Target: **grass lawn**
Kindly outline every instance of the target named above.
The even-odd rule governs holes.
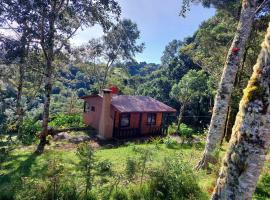
[[[30,177],[38,180],[42,180],[46,178],[46,174],[48,170],[48,166],[49,160],[56,159],[63,165],[65,174],[69,176],[74,183],[80,183],[81,179],[80,173],[77,166],[79,161],[76,152],[77,145],[70,145],[66,142],[53,142],[50,146],[46,146],[46,150],[43,154],[38,156],[33,153],[35,149],[36,145],[28,146],[22,146],[12,151],[8,159],[0,165],[0,194],[5,193],[16,193],[16,191],[22,187],[22,179],[25,177]],[[202,154],[204,148],[203,144],[199,143],[195,145],[178,145],[173,148],[169,148],[164,144],[158,144],[158,148],[155,143],[148,143],[138,144],[130,143],[119,147],[111,148],[101,147],[97,148],[95,154],[98,161],[108,160],[112,162],[112,170],[118,172],[124,172],[127,158],[138,156],[134,151],[134,147],[149,148],[153,149],[154,153],[151,162],[149,162],[147,168],[150,169],[159,166],[164,158],[179,155],[181,155],[180,158],[189,163],[194,167],[199,160]],[[214,166],[214,173],[208,174],[204,171],[194,171],[196,177],[200,187],[209,197],[214,187],[216,174],[220,166]],[[264,172],[269,173],[270,165],[267,161]],[[224,154],[225,150],[221,150],[221,154]]]

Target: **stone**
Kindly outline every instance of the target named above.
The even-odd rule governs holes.
[[[87,141],[88,141],[92,139],[88,136],[75,136],[77,137],[73,137],[69,139],[69,142],[76,144],[77,144]]]
[[[60,132],[62,133],[59,133],[55,135],[54,136],[54,140],[66,140],[70,139],[70,138],[69,134],[65,132]]]

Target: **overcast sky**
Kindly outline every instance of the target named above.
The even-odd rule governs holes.
[[[160,63],[160,58],[165,47],[172,39],[182,39],[193,34],[201,23],[215,14],[215,10],[213,9],[204,8],[200,5],[194,5],[188,13],[186,18],[183,18],[178,15],[181,5],[181,0],[118,0],[122,9],[122,18],[128,18],[137,23],[138,27],[141,32],[141,36],[140,41],[145,43],[146,47],[143,53],[136,56],[137,62],[145,61],[149,63]],[[72,44],[78,45],[85,43],[90,39],[94,37],[100,37],[102,34],[102,29],[96,25],[95,27],[79,31],[76,36],[72,40]]]

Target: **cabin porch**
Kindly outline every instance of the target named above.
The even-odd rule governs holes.
[[[169,113],[160,113],[162,112],[157,113],[153,112],[145,113],[123,113],[115,112],[114,124],[113,133],[113,138],[119,139],[123,139],[136,137],[143,136],[152,136],[163,135],[167,133],[168,125],[168,123],[171,117],[173,117],[174,116]]]

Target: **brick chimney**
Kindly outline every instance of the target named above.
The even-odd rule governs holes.
[[[99,125],[98,137],[102,139],[108,139],[112,138],[113,126],[113,120],[111,117],[111,112],[110,114],[111,107],[112,91],[109,89],[103,89],[103,100],[102,104],[101,115]]]

